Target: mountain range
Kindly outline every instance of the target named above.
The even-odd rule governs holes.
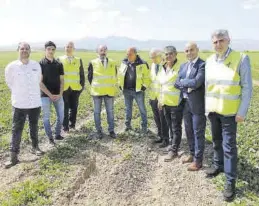
[[[172,45],[176,47],[178,51],[183,51],[185,45],[187,41],[181,40],[157,40],[153,39],[144,41],[142,40],[137,40],[132,38],[117,36],[110,36],[103,38],[91,37],[87,37],[80,39],[74,41],[77,49],[84,50],[95,50],[98,45],[102,44],[106,44],[109,50],[124,50],[129,47],[135,46],[138,50],[149,50],[154,47],[157,48],[162,48],[168,45]],[[259,50],[259,40],[243,39],[235,39],[231,41],[231,47],[236,50],[243,51],[255,51]],[[208,50],[212,50],[212,46],[210,40],[204,40],[200,41],[196,41],[201,51]],[[30,43],[33,50],[43,49],[44,42],[37,42],[35,43]],[[9,45],[5,46],[0,46],[0,50],[12,50],[16,49],[17,45]],[[63,40],[53,40],[59,48],[63,48],[63,47],[67,41]]]

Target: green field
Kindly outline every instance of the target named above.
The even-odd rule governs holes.
[[[234,203],[237,205],[259,205],[259,199],[257,196],[259,192],[259,143],[258,139],[259,127],[259,105],[258,101],[259,97],[259,87],[255,85],[253,99],[246,123],[239,126],[238,145],[239,143],[239,176],[238,187],[240,198]],[[0,100],[1,104],[0,117],[0,153],[3,153],[7,151],[10,139],[12,110],[10,102],[10,93],[4,81],[4,67],[10,62],[17,59],[17,52],[0,52]],[[92,107],[92,101],[89,92],[89,86],[87,83],[86,89],[82,94],[80,101],[78,119],[93,118]],[[251,60],[253,79],[259,81],[259,52],[247,52]],[[82,58],[84,64],[86,79],[87,77],[87,65],[91,59],[96,58],[96,53],[90,52],[78,52],[76,55]],[[124,108],[123,100],[120,100],[115,106],[115,119],[120,120],[124,118],[124,112],[121,112]],[[107,53],[109,57],[117,61],[118,65],[125,56],[125,52],[111,52]],[[39,60],[44,56],[44,52],[32,52],[30,59]],[[222,189],[224,177],[222,174],[215,181],[221,190]],[[27,129],[25,129],[23,135],[23,144],[27,144],[29,139]],[[150,59],[148,57],[148,52],[142,51],[139,55],[150,63]],[[150,125],[152,121],[152,113],[149,105],[147,105],[149,122]],[[178,57],[180,61],[185,61],[185,57],[183,53],[179,53]],[[45,138],[42,125],[42,122],[39,123],[41,128],[40,133],[41,138]],[[211,54],[209,53],[201,53],[200,56],[204,59]],[[139,116],[136,108],[133,112],[134,118],[138,118]],[[56,56],[62,55],[64,52],[57,51]],[[135,126],[139,125],[139,121],[134,121]],[[93,121],[90,126],[93,128]],[[209,131],[207,137],[209,140]],[[27,124],[25,128],[29,128]]]

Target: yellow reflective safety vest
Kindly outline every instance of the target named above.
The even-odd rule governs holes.
[[[67,56],[65,55],[58,58],[60,62],[62,62],[64,70],[64,91],[66,91],[69,87],[73,90],[79,91],[83,88],[82,87],[80,83],[80,58],[78,57],[74,57],[71,62],[69,60]]]
[[[141,87],[143,86],[147,88],[148,88],[151,82],[150,75],[150,71],[148,68],[147,64],[144,61],[143,63],[136,66],[136,92],[141,91]],[[119,68],[118,73],[118,84],[123,90],[124,86],[125,75],[128,67],[126,63],[124,62],[122,62]]]
[[[152,63],[150,72],[150,76],[151,82],[149,90],[149,96],[151,100],[154,100],[158,98],[159,96],[160,91],[159,76],[159,70],[161,69],[161,65],[158,64],[158,65],[154,63]],[[158,72],[157,69],[157,65],[158,67]]]
[[[225,60],[221,63],[216,61],[216,56],[215,54],[208,58],[206,62],[205,70],[206,80],[206,94],[205,98],[206,112],[215,112],[219,114],[227,116],[234,115],[238,112],[239,107],[240,103],[241,95],[240,76],[238,72],[238,68],[240,64],[243,54],[239,52],[231,51]]]
[[[177,61],[173,67],[169,71],[165,71],[165,70],[162,65],[159,71],[159,72],[160,92],[158,100],[161,105],[174,106],[178,106],[180,102],[180,97],[181,91],[178,89],[174,87],[174,85],[178,76],[178,74],[180,67],[181,64],[178,59]]]
[[[116,86],[117,80],[116,63],[112,59],[108,59],[108,63],[106,67],[106,69],[99,58],[97,58],[91,61],[93,68],[93,79],[91,84],[91,88],[90,92],[92,96],[101,96],[105,95],[112,96],[116,96],[118,90]]]

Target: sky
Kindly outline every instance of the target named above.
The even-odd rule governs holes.
[[[232,39],[252,39],[259,40],[259,0],[157,0],[0,0],[0,45],[15,44],[20,41],[37,42],[44,42],[48,40],[76,40],[82,38],[93,37],[124,36],[141,40],[155,39],[160,40],[208,40],[213,30],[218,29],[228,29]]]

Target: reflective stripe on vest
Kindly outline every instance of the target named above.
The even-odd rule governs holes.
[[[178,73],[180,68],[180,64],[179,60],[178,60],[171,70],[166,72],[162,65],[161,68],[159,71],[159,79],[161,88],[159,96],[159,101],[162,105],[173,106],[178,106],[180,102],[180,97],[181,91],[173,86],[178,76]]]
[[[67,60],[69,59],[67,57],[66,55],[58,58],[62,62],[64,70],[64,91],[68,89],[69,87],[73,90],[74,90],[78,91],[82,89],[82,87],[80,83],[80,58],[76,57],[75,56],[71,62]]]
[[[141,87],[143,86],[147,88],[150,84],[150,71],[147,67],[146,63],[142,63],[144,64],[137,65],[136,68],[136,92],[141,91]],[[127,69],[128,66],[123,62],[122,62],[119,68],[118,73],[118,83],[121,88],[124,88],[124,84],[125,76]]]
[[[237,71],[242,57],[242,53],[231,51],[226,59],[222,62],[217,62],[214,54],[206,60],[206,66],[206,99],[205,97],[206,112],[215,112],[222,115],[236,115],[240,104],[241,92],[240,77]]]
[[[108,63],[105,69],[100,59],[98,58],[96,59],[91,61],[91,62],[93,66],[93,79],[91,85],[91,95],[96,96],[102,96],[104,95],[115,96],[118,90],[116,88],[116,66],[114,61],[110,59],[108,59]]]
[[[153,63],[152,62],[150,74],[151,78],[151,82],[149,95],[150,99],[153,100],[157,99],[159,97],[160,89],[160,83],[158,79],[159,72],[160,66],[159,64],[158,72],[156,74],[156,67],[157,65]]]

